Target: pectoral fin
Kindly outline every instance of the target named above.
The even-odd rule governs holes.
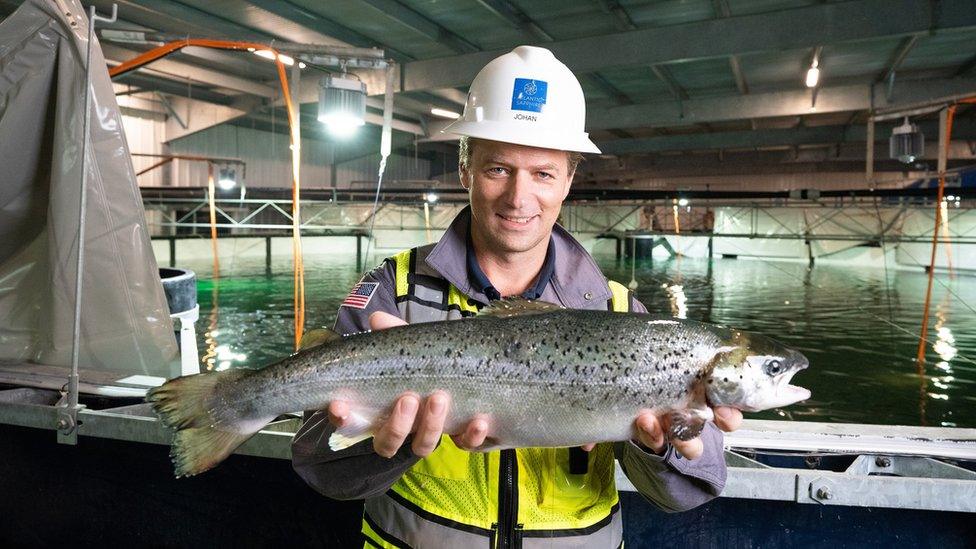
[[[329,438],[329,445],[331,450],[338,451],[348,448],[373,436],[371,419],[355,412],[348,415],[343,426],[335,431]]]
[[[301,338],[298,351],[302,351],[342,338],[342,336],[332,330],[325,328],[317,328],[307,331]]]
[[[680,410],[673,410],[668,416],[669,425],[668,430],[668,438],[686,441],[698,437],[701,433],[706,422],[713,419],[713,414],[710,408],[705,407],[703,408],[691,408]]]
[[[494,301],[489,305],[480,310],[479,316],[488,316],[502,318],[525,315],[541,314],[560,310],[564,307],[547,302],[530,300],[519,297],[511,297]]]

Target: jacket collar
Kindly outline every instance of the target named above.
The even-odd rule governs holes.
[[[571,308],[593,308],[594,303],[602,303],[612,297],[605,277],[591,256],[575,238],[558,224],[553,227],[550,245],[555,257],[554,268],[550,283],[562,305]],[[467,270],[467,246],[470,221],[470,207],[466,207],[457,216],[426,258],[427,265],[466,295],[483,303],[490,302]]]

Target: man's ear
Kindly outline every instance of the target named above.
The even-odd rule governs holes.
[[[575,170],[569,174],[567,178],[568,182],[564,190],[564,193],[562,199],[565,200],[568,196],[568,194],[572,186],[573,181],[575,174]]]
[[[462,187],[467,190],[470,190],[470,170],[459,164],[458,169],[458,173],[460,182]]]

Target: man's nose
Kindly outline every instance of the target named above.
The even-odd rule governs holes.
[[[515,170],[509,180],[506,190],[505,197],[507,205],[512,208],[518,210],[523,208],[531,192],[532,186],[531,174],[523,170]]]

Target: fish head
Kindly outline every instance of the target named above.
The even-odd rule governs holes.
[[[718,349],[711,363],[711,369],[704,379],[707,398],[711,406],[730,406],[745,411],[758,411],[785,406],[807,399],[812,395],[808,389],[789,384],[796,373],[808,367],[809,362],[803,354],[763,335],[738,331],[730,331],[727,344]]]

